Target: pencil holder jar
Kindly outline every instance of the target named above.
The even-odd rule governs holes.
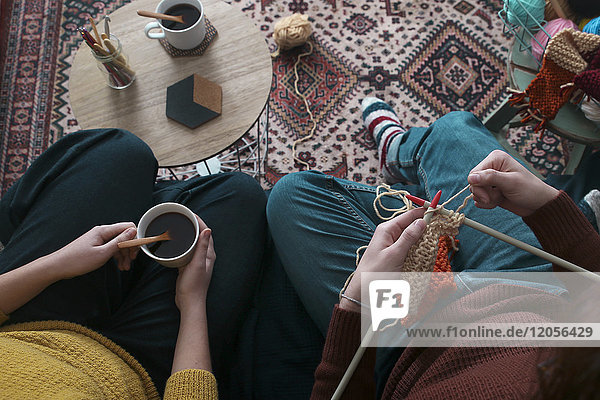
[[[123,89],[129,87],[135,79],[135,73],[129,64],[126,56],[123,52],[121,43],[117,37],[111,34],[109,39],[107,38],[103,40],[102,46],[95,44],[91,52],[96,60],[98,67],[105,77],[107,85],[115,89]]]

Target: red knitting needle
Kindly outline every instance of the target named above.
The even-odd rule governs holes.
[[[437,206],[441,197],[442,192],[443,191],[439,190],[434,197],[431,203],[430,207],[435,209]]]
[[[431,219],[433,216],[433,212],[430,212],[436,209],[438,204],[441,197],[441,190],[439,190],[434,197],[427,211],[424,217],[425,222],[428,224],[430,223]]]
[[[412,202],[420,206],[424,206],[425,202],[425,200],[410,194],[406,194],[406,198],[407,198]]]

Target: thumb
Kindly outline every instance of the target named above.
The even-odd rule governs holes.
[[[135,228],[135,224],[132,222],[120,222],[122,223],[117,223],[109,225],[102,225],[98,227],[100,236],[105,244],[106,243],[113,239],[118,235],[123,233],[129,228]]]
[[[212,232],[210,228],[206,228],[200,232],[199,239],[195,250],[194,255],[190,264],[197,265],[201,265],[206,266],[206,260],[209,249],[209,245],[211,236],[211,232]]]
[[[410,224],[401,234],[399,238],[389,249],[391,253],[392,260],[395,265],[402,265],[407,256],[410,249],[422,236],[427,226],[426,222],[422,219],[417,219]]]
[[[505,185],[507,181],[510,177],[509,173],[505,172],[498,171],[493,169],[487,169],[480,171],[474,172],[470,174],[467,179],[469,184],[476,186],[496,186],[501,187]]]
[[[104,245],[104,247],[112,249],[118,249],[118,243],[121,242],[135,238],[137,230],[133,227],[129,227],[123,231],[117,236],[115,237]]]

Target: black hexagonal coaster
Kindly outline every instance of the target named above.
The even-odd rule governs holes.
[[[166,115],[170,118],[179,122],[193,129],[206,122],[220,115],[222,108],[222,90],[219,85],[204,78],[197,74],[194,74],[172,85],[167,88]]]

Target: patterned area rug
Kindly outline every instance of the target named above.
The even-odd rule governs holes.
[[[373,139],[362,126],[359,103],[363,97],[375,95],[392,103],[405,126],[425,126],[451,110],[468,110],[483,119],[503,100],[507,83],[505,66],[510,38],[504,35],[498,14],[502,0],[369,0],[360,2],[339,0],[228,0],[230,4],[253,19],[274,52],[272,33],[275,21],[296,12],[309,15],[313,31],[314,51],[299,64],[300,90],[308,99],[317,124],[315,137],[298,146],[298,156],[313,168],[339,177],[370,184],[379,182],[378,162]],[[70,66],[80,40],[75,29],[85,24],[88,14],[97,19],[128,2],[124,0],[30,0],[14,2],[10,14],[8,49],[4,57],[3,79],[0,94],[0,189],[2,193],[21,176],[29,164],[52,143],[79,128],[70,106],[68,88]],[[273,185],[282,175],[301,169],[293,160],[291,150],[293,142],[309,133],[308,113],[294,91],[293,68],[299,49],[281,55],[273,60],[273,83],[270,101],[268,161],[263,182],[266,188]],[[548,134],[542,141],[527,128],[509,133],[509,142],[543,173],[560,172],[565,163],[562,141]]]

